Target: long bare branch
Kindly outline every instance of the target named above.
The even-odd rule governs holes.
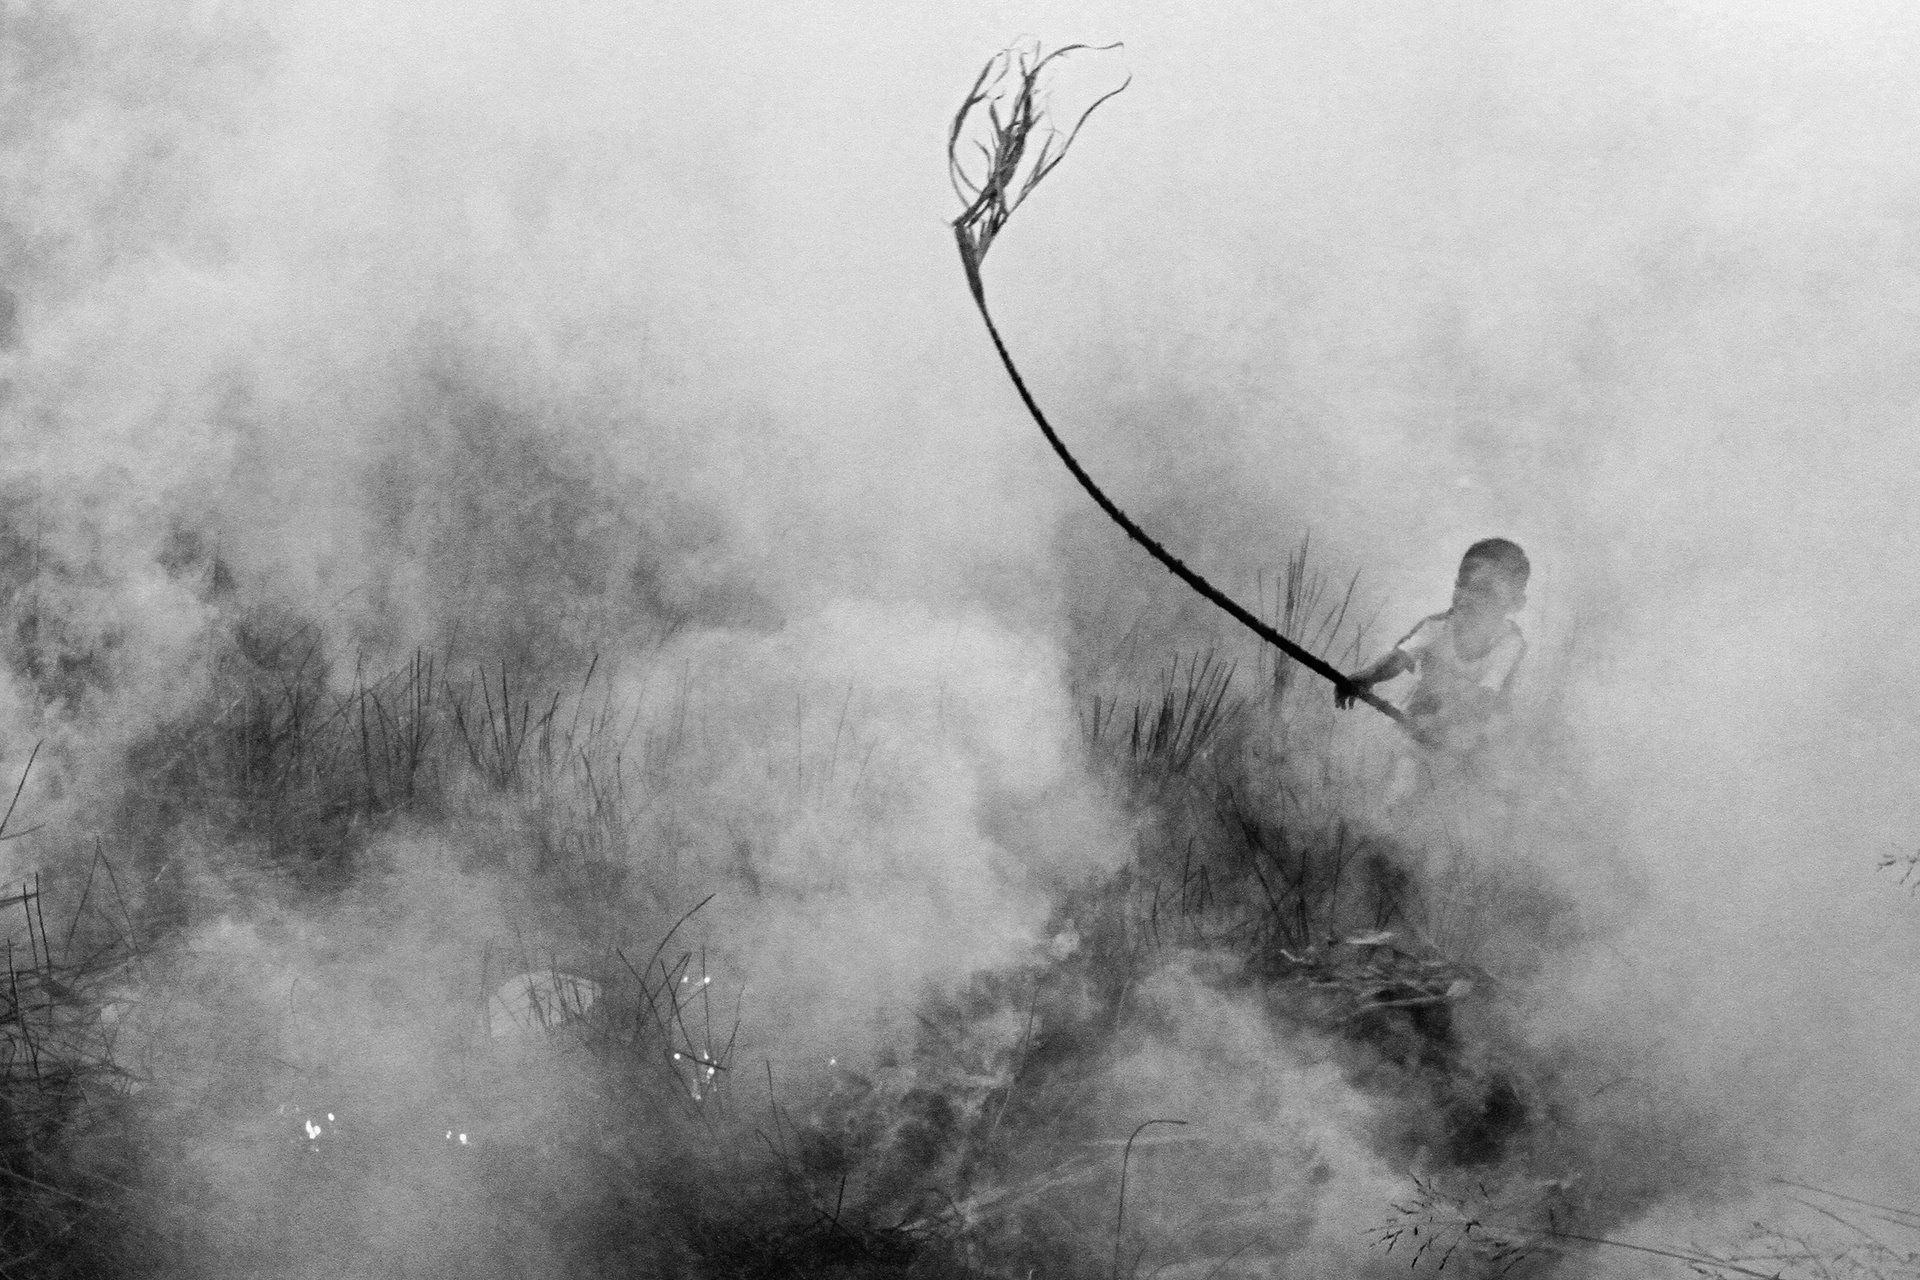
[[[1041,77],[1056,60],[1076,51],[1095,47],[1074,43],[1044,54],[1037,47],[1003,50],[990,59],[966,95],[948,130],[949,177],[964,207],[952,224],[970,290],[1000,359],[1025,407],[1062,463],[1103,512],[1177,578],[1282,653],[1412,732],[1405,714],[1379,696],[1351,684],[1343,673],[1269,626],[1170,553],[1109,498],[1073,456],[1045,416],[1015,364],[988,308],[981,271],[988,250],[1015,210],[1062,161],[1093,111],[1126,88],[1129,80],[1095,100],[1065,133],[1053,126],[1041,101]],[[961,160],[962,139],[982,113],[986,120],[987,140],[975,144],[985,162],[975,177]],[[1037,149],[1029,161],[1028,152],[1038,138]]]

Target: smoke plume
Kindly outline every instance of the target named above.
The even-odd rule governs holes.
[[[1211,646],[1253,671],[1253,652],[1087,510],[1027,424],[972,316],[950,239],[942,151],[948,119],[983,58],[1021,33],[1126,46],[1063,67],[1062,100],[1132,77],[999,242],[986,272],[997,315],[1040,400],[1101,484],[1177,554],[1241,598],[1270,597],[1302,537],[1381,647],[1446,602],[1460,551],[1489,533],[1521,541],[1534,561],[1515,767],[1496,816],[1474,826],[1474,874],[1517,887],[1484,935],[1487,963],[1518,975],[1499,1034],[1588,1091],[1597,1163],[1623,1186],[1620,1230],[1676,1238],[1721,1229],[1776,1174],[1890,1203],[1918,1204],[1914,904],[1879,864],[1913,847],[1915,535],[1906,516],[1920,323],[1918,23],[1901,5],[1271,5],[831,6],[359,3],[0,5],[0,579],[8,604],[0,757],[13,777],[40,743],[0,871],[92,894],[109,854],[133,869],[119,914],[160,920],[180,944],[106,1005],[158,1095],[143,1121],[176,1161],[144,1189],[192,1215],[234,1265],[299,1275],[418,1248],[447,1269],[486,1215],[448,1134],[578,1135],[607,1080],[561,1051],[527,1047],[501,1080],[463,1077],[464,1010],[516,971],[587,973],[608,997],[659,1002],[658,976],[712,986],[701,1029],[797,1100],[834,1097],[843,1068],[912,1092],[897,1051],[924,1000],[966,1000],[979,978],[1073,955],[1075,893],[1126,868],[1149,822],[1104,780],[1086,748],[1088,701]],[[1177,1108],[1196,1127],[1139,1148],[1138,1238],[1198,1256],[1279,1203],[1296,1218],[1248,1255],[1317,1269],[1383,1266],[1362,1228],[1454,1136],[1382,1115],[1365,1068],[1186,960],[1140,979],[1161,1031],[1106,1050],[1101,1142]],[[182,819],[166,789],[217,759],[243,777],[309,711],[361,730],[427,688],[467,738],[443,805],[363,836],[350,818],[417,775],[385,773],[342,798],[287,765],[285,829]],[[249,1254],[247,1218],[303,1193],[271,1159],[294,1108],[370,1134],[362,1194]],[[1301,714],[1357,777],[1393,748],[1384,723]],[[301,818],[355,854],[304,880],[268,874]],[[600,1194],[600,1173],[555,1157],[548,1228]],[[982,1081],[1016,1069],[1031,1029],[979,1026]],[[564,1271],[565,1249],[531,1228],[498,1235],[525,1269]],[[1194,1228],[1193,1189],[1259,1186]],[[1640,1107],[1684,1128],[1666,1149],[1632,1127]],[[550,864],[575,878],[548,900],[524,885]],[[1109,1182],[1069,1191],[1104,1216]],[[362,1253],[332,1236],[370,1221]]]

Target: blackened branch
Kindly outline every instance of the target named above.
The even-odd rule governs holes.
[[[980,267],[993,241],[1014,212],[1063,158],[1094,110],[1126,87],[1126,82],[1094,101],[1065,133],[1054,126],[1040,93],[1041,76],[1057,59],[1091,46],[1075,44],[1042,55],[1038,47],[1003,51],[990,59],[968,92],[951,125],[948,143],[950,180],[964,207],[952,224],[970,290],[1001,361],[1025,407],[1062,463],[1098,506],[1123,531],[1186,585],[1290,658],[1407,728],[1409,723],[1399,709],[1369,691],[1351,685],[1343,673],[1278,632],[1206,580],[1148,534],[1102,491],[1064,444],[1031,394],[994,322],[986,301]],[[969,125],[984,116],[986,140],[968,139]]]

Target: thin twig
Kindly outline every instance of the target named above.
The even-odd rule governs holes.
[[[1136,1138],[1147,1128],[1157,1124],[1184,1126],[1188,1121],[1172,1119],[1152,1119],[1139,1124],[1125,1144],[1118,1196],[1114,1242],[1114,1255],[1112,1269],[1112,1280],[1118,1280],[1122,1242],[1127,1181],[1131,1149]]]
[[[1903,1208],[1879,1203],[1847,1195],[1824,1188],[1784,1178],[1776,1178],[1772,1180],[1778,1184],[1826,1196],[1865,1207],[1914,1219],[1920,1219],[1920,1210]]]
[[[4,814],[0,816],[0,833],[4,833],[12,817],[38,753],[43,743],[37,741],[31,751],[28,760],[23,768],[14,792]]]

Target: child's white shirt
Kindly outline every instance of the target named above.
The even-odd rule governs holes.
[[[1463,692],[1477,687],[1498,694],[1505,693],[1526,651],[1524,637],[1511,618],[1484,653],[1470,660],[1456,650],[1449,613],[1440,613],[1424,619],[1394,647],[1413,658],[1418,682],[1403,708],[1410,717],[1426,717],[1439,714],[1458,703]]]

